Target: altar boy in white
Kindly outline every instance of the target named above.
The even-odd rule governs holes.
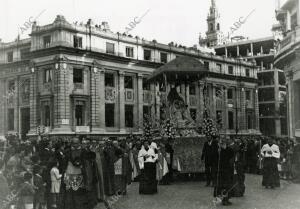
[[[277,161],[280,157],[280,152],[279,147],[275,144],[271,138],[268,138],[268,143],[263,146],[261,150],[261,154],[263,158],[263,176],[262,185],[266,188],[272,188],[272,189],[280,186],[279,174],[278,170]]]
[[[156,169],[156,162],[159,156],[155,153],[154,149],[149,146],[149,141],[145,140],[144,145],[139,152],[138,156],[139,164],[141,170],[141,174],[139,192],[141,194],[153,194],[157,193]]]

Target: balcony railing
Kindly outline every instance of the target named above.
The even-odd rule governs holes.
[[[292,31],[287,33],[285,37],[283,37],[283,38],[279,44],[278,43],[277,50],[277,56],[282,53],[291,48],[291,44],[292,45],[297,42],[300,42],[300,28],[296,28],[296,29]]]

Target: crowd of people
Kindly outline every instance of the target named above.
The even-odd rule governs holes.
[[[230,197],[240,197],[244,195],[245,191],[245,173],[261,174],[263,175],[262,184],[266,189],[273,189],[280,186],[280,178],[287,180],[292,180],[295,182],[299,182],[300,160],[300,145],[299,141],[294,141],[287,139],[275,139],[270,137],[266,137],[257,139],[249,138],[237,138],[231,139],[228,137],[211,137],[204,143],[201,159],[205,162],[206,186],[214,186],[214,197],[221,197],[222,203],[224,205],[231,205]]]
[[[157,141],[155,139],[149,140],[131,136],[126,138],[122,137],[112,137],[101,140],[88,139],[81,137],[54,139],[42,139],[38,141],[27,141],[20,143],[16,141],[10,143],[1,165],[1,171],[7,182],[9,189],[14,192],[16,198],[9,198],[9,205],[15,204],[16,208],[37,209],[75,209],[80,208],[91,209],[95,207],[99,201],[107,204],[108,197],[115,195],[126,195],[128,186],[133,181],[139,181],[139,194],[144,195],[158,193],[158,184],[167,185],[173,181],[174,150],[173,145],[174,139],[168,139]],[[214,197],[221,197],[222,205],[231,205],[230,198],[243,196],[245,192],[245,173],[259,174],[263,175],[262,185],[268,188],[274,188],[280,185],[279,178],[286,179],[292,179],[297,183],[300,179],[300,143],[288,139],[258,138],[231,138],[224,136],[220,137],[208,137],[203,147],[201,159],[205,165],[206,186],[214,186]]]
[[[108,197],[115,195],[126,195],[128,185],[133,181],[140,181],[140,194],[153,194],[157,193],[157,184],[169,184],[172,180],[172,163],[173,157],[172,140],[157,142],[144,140],[140,140],[135,137],[119,138],[116,137],[106,138],[100,141],[82,138],[78,138],[53,140],[44,139],[34,142],[12,143],[8,148],[1,167],[2,172],[6,179],[10,190],[17,194],[18,198],[12,200],[8,205],[15,204],[16,208],[37,209],[53,208],[66,209],[92,209],[99,201],[107,204]]]

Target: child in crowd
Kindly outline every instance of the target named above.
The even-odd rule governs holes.
[[[60,194],[61,180],[62,176],[59,172],[58,165],[59,167],[59,163],[56,160],[53,164],[52,168],[50,172],[51,178],[51,188],[50,192],[52,197],[52,201],[51,206],[53,208],[57,208],[58,206],[59,192]]]

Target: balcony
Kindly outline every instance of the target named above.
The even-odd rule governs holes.
[[[300,27],[296,27],[295,30],[288,32],[278,45],[277,48],[277,52],[275,58],[275,63],[276,67],[282,68],[284,66],[285,62],[286,61],[280,61],[282,60],[289,55],[294,52],[295,49],[297,44],[300,44]]]

